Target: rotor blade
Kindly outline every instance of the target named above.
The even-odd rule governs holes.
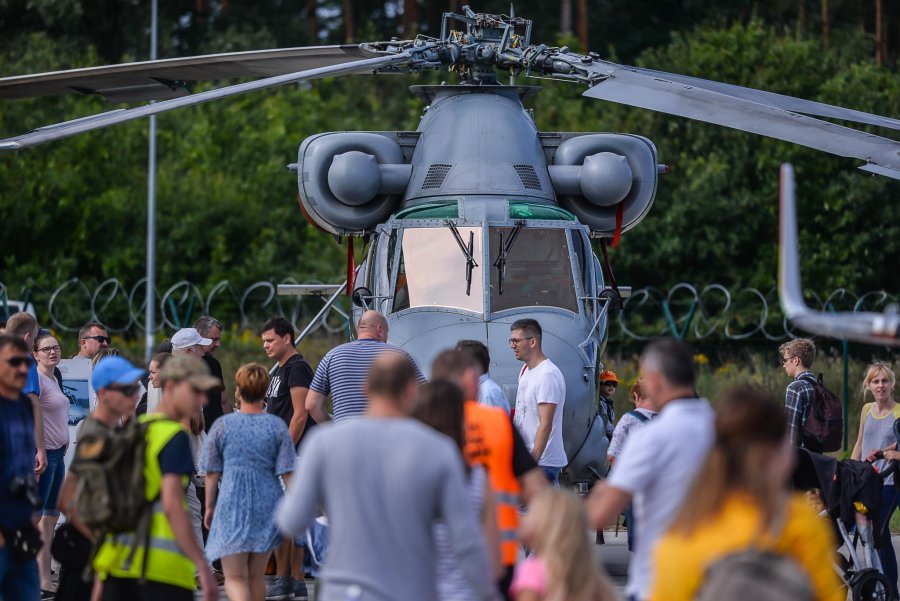
[[[585,91],[586,96],[689,118],[783,140],[844,157],[861,159],[879,166],[900,172],[900,142],[884,138],[766,105],[619,67],[609,70],[609,63],[594,68],[609,77]]]
[[[174,99],[129,109],[122,109],[41,128],[30,133],[0,141],[0,151],[16,150],[137,119],[175,109],[207,102],[248,92],[285,84],[331,76],[371,71],[384,67],[409,62],[411,58],[409,52],[379,57],[302,71],[216,89],[181,98]]]
[[[780,187],[779,256],[778,290],[780,303],[785,316],[795,325],[812,333],[841,339],[865,342],[872,344],[900,346],[900,316],[894,311],[888,310],[883,313],[859,312],[826,313],[810,309],[803,298],[801,283],[793,167],[785,163],[781,169]]]
[[[855,122],[893,129],[900,130],[900,120],[855,110],[780,94],[688,76],[635,67],[627,67],[631,70],[674,82],[681,83],[781,109],[804,114]]]
[[[251,78],[268,77],[349,62],[370,57],[357,45],[316,46],[218,54],[94,67],[0,78],[0,97],[9,99],[77,93],[101,95],[114,102],[143,101],[187,95],[185,82],[234,78]]]

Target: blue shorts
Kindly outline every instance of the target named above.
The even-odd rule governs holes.
[[[40,476],[38,483],[38,490],[43,503],[43,508],[36,513],[43,516],[58,516],[60,512],[58,508],[58,498],[62,483],[65,477],[65,455],[67,446],[47,451],[47,469]]]

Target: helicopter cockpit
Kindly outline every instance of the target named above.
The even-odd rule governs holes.
[[[460,218],[456,199],[415,206],[399,212],[381,228],[368,260],[369,282],[386,282],[386,290],[373,290],[373,297],[382,301],[382,307],[388,315],[433,308],[476,314],[480,318],[503,315],[507,310],[540,308],[590,316],[594,308],[591,298],[595,296],[595,277],[603,278],[595,272],[586,230],[569,211],[554,206],[523,201],[493,201],[508,209],[506,220],[475,223]],[[462,205],[467,208],[485,201],[467,199]]]

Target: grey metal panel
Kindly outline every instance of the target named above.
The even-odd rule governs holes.
[[[583,95],[591,97],[676,115],[775,138],[844,157],[857,158],[885,167],[900,169],[900,142],[884,138],[784,110],[686,84],[672,81],[619,67],[609,78],[587,90]]]
[[[418,200],[451,194],[513,196],[555,203],[555,196],[546,166],[546,162],[533,121],[521,103],[517,89],[504,86],[431,86],[428,90],[432,102],[417,129],[422,132],[413,157],[414,170],[405,201],[413,205]],[[524,165],[530,167],[526,181],[520,175]],[[449,171],[439,165],[452,165]]]
[[[170,87],[157,81],[183,82],[238,78],[262,78],[334,65],[371,57],[362,52],[357,44],[336,46],[319,46],[230,53],[130,63],[0,78],[0,98],[19,98],[77,93],[95,93],[107,96],[106,91],[119,91],[114,101],[127,101],[166,98]],[[135,92],[130,95],[125,92],[132,87]],[[143,88],[144,94],[136,93]]]

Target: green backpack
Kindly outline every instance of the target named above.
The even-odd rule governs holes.
[[[74,497],[75,507],[79,520],[92,530],[111,534],[134,532],[147,523],[151,512],[151,503],[146,497],[144,472],[149,422],[131,419],[123,427],[111,430],[92,432],[80,438],[76,447],[76,455],[78,483]]]

